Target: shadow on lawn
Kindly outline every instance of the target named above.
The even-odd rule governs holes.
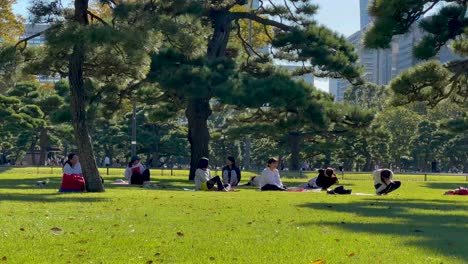
[[[459,183],[456,182],[452,183],[446,183],[428,182],[430,183],[425,183],[425,187],[433,189],[439,189],[444,190],[446,191],[455,189],[461,186],[468,187],[468,182],[462,183],[461,182]]]
[[[0,177],[0,189],[55,189],[58,190],[60,186],[61,182],[61,177],[49,177],[46,176],[42,177],[27,178],[13,179],[10,178],[6,179],[1,179]],[[48,179],[49,179],[49,182],[42,187],[40,188],[37,184],[38,181],[42,181]]]
[[[324,225],[362,233],[395,235],[408,238],[415,237],[420,238],[406,243],[413,246],[422,247],[447,256],[456,257],[464,261],[468,261],[468,241],[466,237],[468,233],[468,215],[459,212],[468,212],[468,205],[462,201],[435,199],[431,200],[413,199],[391,200],[375,198],[368,198],[358,202],[346,203],[308,203],[299,206],[316,210],[340,212],[363,217],[372,217],[385,218],[386,222],[395,218],[395,223],[362,223],[353,221],[353,218],[345,215],[342,217],[350,220],[350,222],[321,222],[320,225]],[[317,225],[317,223],[306,223],[306,225]]]
[[[87,194],[83,194],[83,197],[79,197],[75,196],[71,197],[67,197],[70,193],[62,193],[56,192],[58,193],[34,193],[30,194],[18,193],[10,193],[12,194],[4,193],[0,194],[0,201],[10,201],[33,202],[42,202],[46,203],[55,202],[62,202],[66,203],[71,202],[83,203],[90,202],[90,203],[107,201],[107,199],[102,198],[90,197],[84,196]]]

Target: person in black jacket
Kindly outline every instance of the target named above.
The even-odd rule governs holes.
[[[302,186],[303,188],[310,189],[323,188],[321,189],[326,190],[333,185],[337,183],[338,183],[338,179],[332,168],[327,168],[326,170],[324,169],[320,169],[318,170],[319,174],[318,176],[310,180],[309,182]]]
[[[236,166],[235,158],[231,156],[230,155],[227,159],[227,164],[222,170],[222,174],[223,184],[230,184],[230,186],[237,186],[239,183],[241,179],[241,173],[240,169]]]

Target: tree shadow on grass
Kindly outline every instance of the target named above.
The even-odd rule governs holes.
[[[0,174],[8,171],[16,167],[12,166],[0,166]]]
[[[0,193],[0,201],[9,201],[32,202],[42,203],[58,202],[67,203],[71,202],[84,203],[90,202],[88,203],[101,202],[108,201],[108,199],[103,198],[99,198],[86,196],[86,193],[81,193],[81,196],[77,197],[77,196],[70,197],[70,193],[62,193],[56,192],[58,193],[32,193],[28,194],[22,193]]]
[[[468,182],[462,183],[453,182],[453,183],[447,183],[431,182],[427,182],[424,187],[430,188],[433,189],[439,189],[447,191],[455,189],[461,186],[468,187]]]
[[[44,189],[49,190],[54,189],[58,190],[60,186],[62,177],[53,176],[55,177],[39,177],[29,178],[11,179],[12,178],[5,179],[1,179],[0,177],[0,189]],[[41,187],[36,183],[39,181],[43,181],[48,179],[50,181],[43,186]]]
[[[468,261],[468,239],[465,234],[468,234],[468,217],[467,213],[461,213],[468,211],[468,205],[465,201],[435,199],[431,200],[415,199],[407,199],[393,200],[373,198],[369,198],[358,202],[344,203],[308,203],[299,206],[316,210],[340,212],[344,214],[342,219],[349,219],[341,222],[321,222],[320,224],[336,228],[340,228],[360,233],[394,235],[411,238],[416,237],[420,239],[414,239],[406,243],[411,246],[422,247],[446,256],[455,257],[464,261]],[[353,220],[352,215],[361,217],[380,218],[384,219],[385,223],[362,223],[357,220]],[[315,225],[318,223],[304,223],[307,225]]]

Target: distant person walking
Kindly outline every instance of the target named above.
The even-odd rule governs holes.
[[[104,163],[105,167],[110,167],[111,162],[109,157],[107,155],[104,160]]]

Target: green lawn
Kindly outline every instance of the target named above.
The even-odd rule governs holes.
[[[0,263],[289,263],[309,263],[320,259],[328,263],[468,263],[468,197],[444,196],[446,190],[468,184],[463,177],[441,177],[429,182],[411,181],[411,176],[401,176],[403,183],[402,189],[387,196],[331,196],[324,193],[295,193],[261,192],[251,189],[228,193],[183,191],[183,188],[194,188],[186,179],[186,172],[177,172],[176,177],[153,170],[153,179],[162,189],[146,189],[108,184],[122,176],[123,169],[111,169],[111,176],[106,176],[106,193],[61,194],[57,192],[61,180],[59,169],[41,168],[0,169]],[[374,193],[369,176],[357,181],[346,176],[341,183],[355,192]],[[50,178],[50,182],[45,189],[35,188],[35,181]],[[284,179],[290,187],[302,183],[305,179]]]

